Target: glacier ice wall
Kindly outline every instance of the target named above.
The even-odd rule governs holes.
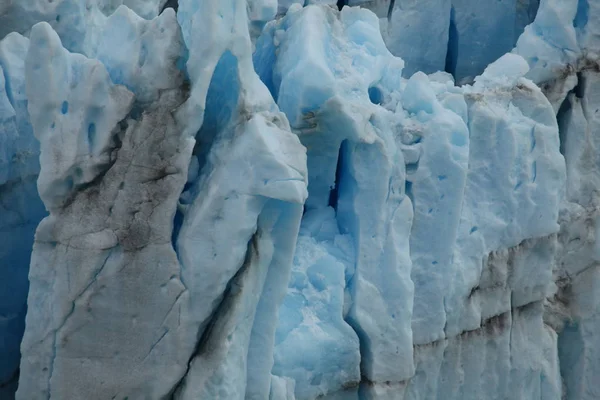
[[[131,0],[23,0],[0,3],[0,230],[3,240],[0,257],[0,398],[16,399],[243,399],[270,400],[355,399],[597,399],[598,363],[599,276],[597,134],[600,122],[600,3],[593,0],[416,1],[412,0],[224,0],[135,1]]]

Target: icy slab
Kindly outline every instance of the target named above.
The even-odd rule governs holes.
[[[597,25],[600,18],[600,7],[596,2],[569,0],[571,1],[546,1],[541,3],[537,16],[534,22],[527,27],[519,39],[513,52],[522,55],[528,62],[531,68],[528,77],[541,86],[557,112],[570,91],[574,89],[578,82],[576,73],[586,70],[594,70],[600,58],[600,30]]]
[[[595,193],[598,189],[598,175],[595,151],[598,120],[599,99],[597,94],[599,78],[597,73],[598,51],[598,21],[600,10],[598,2],[578,1],[556,2],[541,2],[538,16],[521,37],[514,51],[525,56],[532,69],[529,76],[541,85],[554,107],[561,132],[561,149],[565,156],[567,168],[566,202],[561,213],[561,229],[555,270],[556,292],[549,300],[547,307],[547,319],[552,323],[559,335],[558,345],[566,397],[570,399],[590,399],[598,396],[595,386],[589,383],[599,368],[595,361],[598,341],[597,328],[597,300],[593,294],[598,267],[598,206]]]
[[[209,396],[215,393],[224,393],[227,398],[257,398],[269,393],[273,342],[268,338],[274,334],[275,308],[282,296],[289,274],[290,259],[295,243],[289,240],[289,233],[296,232],[301,210],[299,206],[290,207],[277,201],[268,202],[259,197],[248,194],[231,201],[224,201],[224,208],[201,201],[195,202],[190,211],[198,211],[190,222],[184,221],[178,242],[184,268],[184,283],[189,286],[192,305],[203,304],[198,308],[196,318],[204,318],[200,330],[202,337],[198,353],[193,354],[189,369],[176,393],[177,398],[188,399]],[[202,222],[214,220],[214,213],[223,213],[223,223],[213,232],[206,232],[221,242],[203,241],[204,237],[199,233]],[[223,237],[231,232],[223,227],[234,220],[241,223],[241,216],[245,218],[234,238],[250,236],[250,243],[247,247],[235,245],[244,241],[227,241]],[[211,257],[207,263],[201,259],[207,252],[192,252],[192,247],[210,251]],[[213,201],[222,200],[226,194],[216,193]],[[215,269],[217,263],[228,268],[221,270]],[[217,243],[223,243],[230,246],[221,248]],[[213,277],[213,281],[207,281],[205,276]],[[247,211],[246,215],[240,216],[240,211]],[[235,164],[228,168],[234,171]],[[207,209],[201,213],[198,208]]]
[[[39,173],[39,144],[29,123],[25,83],[24,61],[30,41],[15,33],[11,33],[1,43],[0,63],[6,70],[6,77],[10,80],[9,91],[9,100],[16,116],[11,117],[13,128],[4,135],[2,148],[6,151],[6,164],[1,168],[6,189],[4,195],[6,203],[12,205],[5,209],[6,216],[0,220],[6,223],[3,236],[7,251],[2,252],[2,259],[6,261],[7,275],[3,281],[9,289],[1,291],[10,296],[11,301],[2,301],[5,306],[19,310],[7,311],[7,336],[15,339],[6,342],[7,362],[13,365],[11,374],[15,371],[25,316],[25,304],[28,285],[27,276],[35,228],[46,213],[37,189],[36,180]],[[109,67],[109,73],[134,91],[140,101],[157,100],[159,90],[179,85],[183,79],[174,62],[183,51],[179,29],[173,12],[167,11],[153,21],[143,20],[126,7],[120,7],[118,11],[108,19],[106,27],[100,34],[99,51],[93,50]],[[73,128],[94,136],[97,123],[84,120],[80,126]],[[122,47],[107,46],[115,40],[115,21],[121,33],[125,32],[127,40],[121,40]],[[97,102],[95,109],[85,111],[83,119],[99,117],[105,104]],[[61,179],[77,181],[78,177],[65,170],[79,167],[55,165],[56,170],[64,170]],[[80,157],[76,149],[71,157]],[[40,85],[47,86],[45,79]],[[76,142],[82,138],[72,137]]]
[[[182,265],[182,276],[189,293],[193,317],[198,323],[198,351],[191,355],[188,369],[174,393],[180,399],[210,398],[219,393],[225,398],[266,399],[271,391],[271,373],[278,307],[285,293],[303,205],[307,196],[306,155],[297,137],[291,134],[287,119],[277,108],[267,90],[253,70],[250,38],[245,2],[234,0],[225,2],[186,1],[180,3],[178,15],[185,41],[189,49],[188,72],[192,81],[192,92],[179,118],[189,124],[186,132],[195,136],[197,142],[189,185],[181,197],[181,227],[176,238],[176,246]],[[213,42],[206,42],[207,35],[212,35]]]
[[[415,294],[412,326],[414,343],[419,344],[431,342],[443,338],[446,321],[444,306],[448,295],[443,289],[451,279],[452,270],[451,263],[463,201],[463,197],[468,166],[469,146],[469,132],[465,123],[460,116],[446,108],[439,102],[427,76],[419,72],[409,79],[402,94],[402,106],[415,117],[406,120],[402,127],[405,137],[412,137],[410,149],[405,150],[415,155],[407,164],[407,181],[406,190],[412,201],[415,215],[410,237],[410,255],[413,262],[411,277],[415,285]]]
[[[559,151],[558,129],[551,106],[537,87],[527,80],[515,78],[527,70],[516,69],[513,84],[499,83],[478,89],[480,83],[494,68],[510,60],[508,55],[491,65],[466,96],[469,109],[470,148],[469,167],[457,247],[454,256],[456,276],[455,298],[467,298],[471,305],[455,305],[449,302],[449,308],[469,314],[473,312],[471,324],[466,320],[447,324],[447,329],[452,332],[459,332],[466,327],[509,309],[511,292],[536,283],[525,279],[518,279],[517,263],[511,264],[507,284],[491,284],[484,297],[494,292],[505,299],[495,303],[474,305],[478,300],[477,290],[483,286],[482,261],[492,251],[514,247],[526,239],[544,237],[558,231],[558,212],[564,195],[565,173],[564,160]],[[543,286],[550,283],[551,266],[548,253],[542,249],[536,252],[535,258],[541,257],[540,261],[529,260],[522,268],[541,268],[536,272],[541,286],[531,300],[541,300],[544,296]],[[492,273],[492,281],[500,278]],[[510,62],[515,67],[519,62]],[[503,71],[510,72],[507,66]]]
[[[37,99],[29,105],[35,131],[42,144],[43,177],[39,180],[41,195],[52,214],[39,227],[30,276],[32,287],[29,302],[37,312],[29,312],[20,379],[37,383],[20,387],[18,398],[34,398],[39,395],[66,398],[89,398],[101,393],[107,397],[197,398],[228,389],[226,398],[267,398],[271,389],[272,355],[277,309],[286,289],[306,189],[305,152],[253,70],[245,7],[229,7],[238,12],[222,23],[241,27],[232,37],[232,52],[216,43],[218,67],[194,81],[189,99],[176,67],[179,57],[151,58],[135,72],[172,74],[144,88],[126,68],[139,63],[138,44],[153,43],[151,35],[134,40],[128,54],[105,50],[104,63],[65,51],[52,27],[44,23],[34,26],[27,73],[29,97]],[[181,4],[180,18],[203,18],[202,25],[183,24],[184,39],[202,35],[204,23],[219,20],[217,12],[222,3]],[[185,100],[187,107],[206,103],[211,116],[192,128],[172,118]],[[138,33],[146,26],[122,7],[112,16],[119,25]],[[234,70],[239,83],[235,92],[219,90]],[[49,74],[63,78],[53,80],[52,95],[39,93]],[[120,71],[121,82],[133,90],[114,84],[109,77]],[[192,156],[194,135],[203,148]],[[160,18],[151,22],[149,31],[161,29]],[[144,110],[131,109],[135,94]],[[73,385],[68,382],[84,370],[86,374]],[[195,13],[201,5],[215,13]],[[179,213],[177,202],[186,185]],[[231,113],[218,115],[225,105]],[[165,18],[173,18],[173,11],[165,11]],[[94,112],[101,102],[105,112]],[[107,352],[115,357],[97,358]],[[169,47],[158,41],[157,49]],[[225,377],[233,384],[222,385]]]
[[[591,71],[585,71],[579,75],[579,82],[576,91],[569,94],[562,107],[559,117],[563,134],[563,140],[561,144],[567,161],[567,200],[586,206],[597,203],[595,192],[600,186],[600,172],[597,166],[599,162],[597,152],[599,138],[595,134],[600,127],[600,116],[597,111],[600,107],[600,97],[597,92],[600,88],[600,73]]]
[[[550,315],[559,332],[559,353],[561,357],[561,369],[568,399],[590,399],[599,395],[596,386],[591,384],[600,367],[597,362],[598,346],[598,309],[597,286],[600,255],[600,243],[598,201],[596,196],[599,173],[596,160],[596,133],[599,120],[596,110],[600,109],[600,99],[597,93],[600,82],[600,74],[595,71],[584,70],[579,76],[579,83],[574,92],[569,94],[558,115],[561,129],[562,144],[567,166],[567,198],[569,202],[562,213],[560,238],[561,248],[555,273],[557,277],[557,289],[549,304]]]
[[[576,203],[569,203],[563,213],[561,220],[561,231],[559,236],[561,247],[557,257],[556,282],[556,294],[550,298],[546,308],[547,314],[546,318],[559,334],[558,339],[558,349],[561,363],[560,367],[564,385],[564,392],[568,399],[582,400],[597,397],[598,391],[593,377],[597,375],[600,367],[598,363],[598,303],[598,245],[598,207],[588,204],[584,207]],[[577,137],[583,132],[576,129],[570,129],[569,134]],[[574,161],[567,157],[567,165]]]
[[[518,4],[523,1],[511,0],[490,1],[468,0],[452,0],[452,12],[450,18],[450,32],[449,37],[446,70],[454,75],[458,82],[464,80],[470,81],[476,76],[482,73],[485,67],[513,48],[521,32],[517,32]]]
[[[446,320],[444,328],[446,339],[420,344],[415,331],[416,373],[406,390],[405,398],[486,398],[507,389],[506,398],[521,398],[558,399],[561,395],[555,331],[546,327],[542,304],[552,285],[554,260],[557,250],[558,213],[564,198],[565,168],[559,151],[558,130],[551,106],[538,88],[522,77],[528,69],[523,60],[506,55],[486,69],[485,73],[476,79],[473,87],[462,87],[468,110],[468,114],[469,140],[469,168],[452,266],[456,276],[438,289],[444,293]],[[438,95],[443,104],[456,111],[462,110],[454,101],[457,89],[453,88],[446,93],[438,88]],[[494,361],[477,364],[488,347],[493,349],[490,356]],[[417,315],[420,284],[415,280],[415,320]],[[529,342],[530,334],[543,339],[535,344]],[[517,316],[527,315],[518,326],[514,326]],[[419,269],[419,264],[413,261],[413,278]],[[419,214],[415,213],[414,227],[419,224]],[[488,365],[499,370],[486,372]],[[420,201],[414,199],[416,209]]]
[[[0,250],[0,335],[3,339],[0,343],[0,398],[10,398],[15,389],[18,376],[19,354],[19,346],[23,334],[28,286],[27,278],[35,228],[45,214],[44,207],[37,194],[36,179],[39,172],[39,144],[35,139],[29,120],[25,87],[25,58],[30,41],[15,32],[0,41],[0,240],[2,244]]]
[[[39,181],[40,193],[51,213],[38,227],[30,271],[31,286],[26,334],[22,345],[21,380],[17,398],[27,399],[40,397],[87,398],[103,393],[108,397],[118,395],[161,397],[166,393],[188,361],[183,353],[163,358],[177,339],[162,330],[176,327],[178,321],[173,318],[174,303],[183,289],[181,283],[173,277],[180,269],[170,242],[173,210],[177,199],[178,188],[185,183],[187,163],[185,155],[192,151],[189,141],[183,140],[169,114],[181,97],[178,93],[164,94],[162,106],[151,110],[139,121],[128,121],[126,130],[116,126],[128,111],[133,95],[123,87],[113,85],[103,64],[69,52],[63,48],[57,35],[48,24],[40,23],[32,31],[26,74],[32,124],[42,147],[42,174]],[[54,94],[39,83],[43,78],[53,82]],[[172,371],[158,379],[157,369],[166,370]],[[120,131],[118,146],[112,134]],[[65,80],[48,79],[48,74]],[[56,171],[52,176],[44,175],[46,171]]]
[[[569,65],[574,65],[580,53],[580,47],[577,40],[577,36],[573,22],[576,18],[578,0],[564,1],[549,0],[541,3],[536,18],[531,25],[527,26],[524,33],[518,39],[514,52],[523,56],[528,62],[531,68],[528,77],[538,83],[554,78]]]
[[[301,173],[303,152],[296,138],[284,130],[285,124],[277,128],[276,115],[268,120],[259,114],[237,128],[233,122],[216,138],[207,161],[210,167],[204,169],[191,193],[184,193],[182,197],[195,196],[184,212],[176,247],[182,263],[182,276],[189,293],[193,317],[200,322],[201,349],[192,356],[189,370],[182,382],[176,398],[189,399],[209,397],[214,393],[223,392],[226,398],[265,398],[270,390],[270,376],[277,306],[281,302],[289,276],[289,270],[302,209],[301,205],[306,195],[305,177]],[[281,155],[291,154],[300,163],[288,165]],[[244,176],[244,171],[254,174]],[[237,182],[247,184],[240,187]],[[206,226],[214,227],[206,231]],[[249,169],[252,164],[256,170]]]
[[[542,323],[543,308],[539,302],[501,315],[488,321],[478,329],[465,332],[459,336],[415,348],[416,375],[408,384],[403,399],[465,399],[469,400],[501,398],[546,399],[561,399],[561,391],[556,348],[556,334]]]
[[[382,34],[388,47],[393,54],[402,58],[406,64],[404,72],[405,77],[410,77],[413,73],[420,71],[431,73],[445,69],[447,51],[448,47],[452,0],[433,1],[411,0],[397,0],[393,2],[393,7],[382,23]]]
[[[570,399],[585,399],[597,397],[595,386],[590,384],[590,378],[599,372],[595,357],[598,342],[597,327],[597,301],[592,294],[598,268],[598,207],[595,193],[598,189],[598,175],[595,152],[596,144],[595,132],[598,125],[597,111],[600,101],[597,94],[599,80],[596,65],[599,59],[597,23],[600,13],[597,2],[580,1],[558,2],[542,2],[536,21],[524,32],[514,52],[525,55],[532,68],[531,78],[540,83],[553,104],[561,130],[561,148],[565,156],[567,168],[566,198],[569,203],[565,204],[561,217],[560,247],[554,272],[557,286],[556,293],[550,300],[547,308],[548,318],[554,325],[559,333],[558,344],[566,396]]]

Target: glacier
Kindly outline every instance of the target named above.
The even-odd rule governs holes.
[[[598,399],[600,368],[600,156],[600,1],[596,0],[55,0],[0,0],[0,399],[379,400]]]

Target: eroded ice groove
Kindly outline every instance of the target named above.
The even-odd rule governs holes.
[[[37,194],[36,179],[39,172],[39,144],[34,137],[27,111],[27,99],[25,91],[25,58],[30,41],[15,32],[0,40],[0,240],[2,244],[0,251],[0,338],[0,398],[10,398],[14,392],[18,380],[19,348],[24,329],[28,283],[27,278],[35,228],[45,214],[44,206]]]

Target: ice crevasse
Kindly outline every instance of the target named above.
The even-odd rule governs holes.
[[[599,399],[600,391],[594,380],[600,373],[600,241],[598,132],[600,128],[600,2],[593,0],[414,1],[136,0],[8,0],[0,5],[0,399],[241,399],[258,400]]]

